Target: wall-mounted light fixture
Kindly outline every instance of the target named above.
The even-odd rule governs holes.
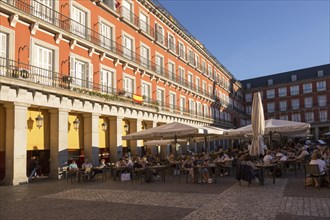
[[[37,117],[35,118],[36,122],[36,126],[40,129],[43,125],[43,120],[44,120],[42,116],[41,115],[40,109],[39,108],[39,113]]]
[[[107,124],[104,120],[103,123],[101,125],[103,131],[106,131],[107,129]]]
[[[77,130],[79,129],[80,122],[77,116],[77,115],[76,113],[76,117],[74,121],[73,120],[74,129]]]
[[[129,121],[127,120],[125,120],[124,131],[127,133],[129,130]]]

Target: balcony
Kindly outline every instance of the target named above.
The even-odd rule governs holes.
[[[170,80],[179,78],[174,75],[162,67],[159,67],[148,59],[140,58],[140,55],[107,37],[85,26],[58,12],[42,4],[35,0],[0,0],[5,4],[11,5],[17,9],[34,17],[41,18],[41,20],[58,28],[58,30],[70,33],[66,36],[75,35],[83,44],[87,45],[91,43],[107,51],[114,53],[118,56],[131,61],[139,65],[157,73],[157,74]],[[133,25],[141,29],[143,28],[137,16],[130,12],[126,8],[122,7],[118,9],[123,19],[128,21]],[[186,61],[186,54],[184,50],[179,50],[179,46],[176,47],[180,57]],[[187,88],[191,88],[185,79],[179,79],[181,85]],[[151,34],[153,34],[153,29],[147,25],[145,30]],[[207,92],[197,93],[209,98],[213,98]],[[111,0],[103,2],[109,6],[112,6]],[[163,35],[164,43],[169,42]],[[173,48],[175,45],[170,44],[169,48]],[[53,28],[52,31],[57,32]],[[162,38],[158,38],[159,41]],[[198,90],[192,90],[196,92]]]
[[[128,9],[123,6],[120,6],[119,9],[120,19],[125,22],[131,26],[135,29],[138,29],[139,27],[139,20],[140,20],[138,16],[137,16],[132,12]]]

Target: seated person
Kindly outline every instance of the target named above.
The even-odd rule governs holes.
[[[319,167],[320,174],[322,177],[326,176],[326,165],[324,161],[322,160],[321,159],[321,153],[318,151],[317,151],[313,153],[312,156],[311,160],[309,164],[312,165],[318,165]],[[315,187],[318,187],[320,183],[318,182],[318,178],[316,177],[312,178],[314,179]],[[328,180],[326,177],[325,179],[328,181]]]
[[[107,167],[106,166],[105,161],[105,159],[101,159],[99,166],[95,167],[93,171],[93,176],[94,176],[98,173],[102,173],[103,172],[103,168]]]
[[[309,156],[309,152],[308,152],[306,147],[303,147],[301,150],[301,152],[299,156],[295,158],[298,160],[304,160],[306,156]]]
[[[76,174],[78,170],[78,167],[76,163],[76,160],[72,160],[72,161],[68,168],[68,173],[71,174]]]
[[[82,169],[84,169],[85,173],[85,174],[91,174],[92,172],[92,164],[87,160],[89,159],[85,159],[85,161],[82,165]],[[89,175],[85,177],[87,177],[87,179],[88,179],[92,178],[89,176],[91,175]]]
[[[124,159],[120,158],[115,164],[115,167],[118,168],[122,167],[126,167],[126,161]],[[115,174],[118,179],[120,178],[120,174],[122,173],[122,170],[118,170],[117,168],[116,173],[117,174]]]
[[[212,179],[210,178],[209,171],[207,167],[209,166],[209,160],[205,160],[201,165],[201,169],[200,171],[202,175],[203,181],[202,179],[203,183],[208,182],[208,183],[212,183]]]
[[[194,181],[194,166],[191,156],[187,156],[186,160],[184,161],[182,165],[182,169],[187,170],[188,170],[190,177],[191,175],[192,181],[193,183]]]
[[[273,163],[274,161],[272,160],[274,160],[271,154],[271,151],[267,151],[267,152],[263,159],[264,164],[268,165],[269,164]]]
[[[260,182],[261,178],[260,169],[257,168],[252,161],[252,158],[250,154],[246,154],[248,155],[245,155],[244,161],[240,164],[245,165],[247,165],[251,167],[252,168],[251,172],[252,174],[252,178],[258,178]]]

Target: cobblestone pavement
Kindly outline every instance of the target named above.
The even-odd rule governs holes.
[[[320,190],[313,188],[304,189],[302,176],[291,175],[276,179],[276,184],[272,184],[268,179],[263,187],[253,182],[249,187],[244,181],[240,187],[233,177],[223,177],[215,184],[191,184],[179,183],[177,177],[168,178],[165,183],[161,182],[148,184],[137,182],[113,182],[112,180],[82,183],[72,183],[64,181],[46,181],[17,186],[0,186],[0,220],[15,219],[120,219],[194,219],[272,219],[276,220],[285,219],[293,220],[330,219],[330,188],[324,188]]]

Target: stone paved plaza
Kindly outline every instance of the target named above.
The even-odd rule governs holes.
[[[177,176],[167,178],[165,183],[161,182],[150,183],[130,182],[115,182],[109,178],[105,181],[73,183],[63,180],[55,181],[50,179],[19,186],[0,186],[0,208],[0,220],[13,219],[158,219],[188,219],[277,219],[330,219],[330,188],[324,187],[320,190],[310,187],[304,189],[302,173],[297,176],[289,174],[277,179],[275,185],[267,178],[264,186],[259,186],[258,183],[252,183],[249,187],[245,181],[240,186],[233,177],[219,177],[217,184],[187,184],[183,181],[179,182]]]

